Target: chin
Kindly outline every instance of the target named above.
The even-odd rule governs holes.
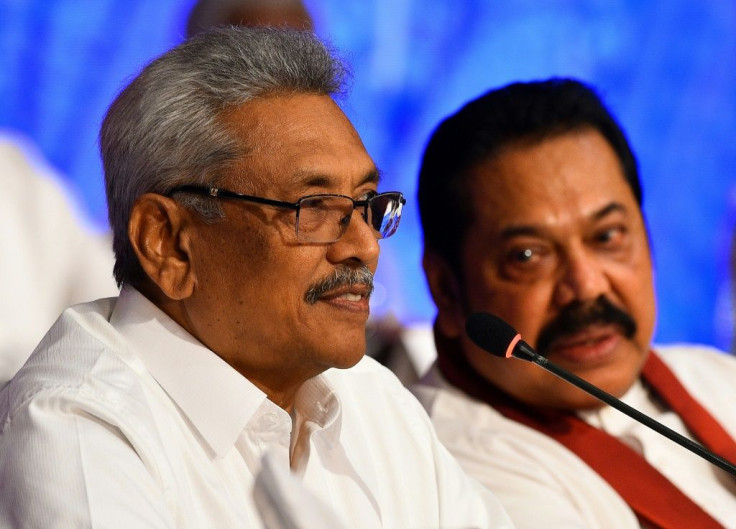
[[[579,388],[561,380],[558,381],[566,386],[559,386],[554,398],[557,407],[570,410],[581,410],[596,409],[606,405],[605,403]],[[619,399],[631,388],[635,380],[613,380],[602,377],[597,378],[593,376],[587,377],[580,377],[585,379],[590,383],[616,398]]]
[[[577,395],[566,400],[564,404],[560,407],[573,411],[594,410],[603,407],[606,403],[586,393],[585,394],[578,396]]]
[[[351,358],[347,358],[342,362],[339,365],[334,366],[339,369],[346,369],[354,367],[363,357],[365,355],[362,353]]]
[[[330,369],[335,369],[342,370],[349,369],[355,366],[362,359],[364,355],[361,355],[357,357],[342,357],[338,359],[331,359],[323,364],[324,369],[322,369],[322,372],[326,371]]]
[[[346,369],[354,366],[365,356],[366,345],[364,341],[358,343],[357,340],[350,343],[343,344],[343,347],[335,347],[336,344],[333,344],[333,349],[326,358],[329,367],[333,367],[339,369]]]

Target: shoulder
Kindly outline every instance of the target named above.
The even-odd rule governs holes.
[[[0,428],[4,428],[15,416],[43,406],[54,410],[58,415],[82,413],[108,416],[112,413],[130,415],[129,407],[145,401],[142,395],[142,375],[145,371],[142,365],[127,348],[115,329],[107,321],[115,302],[113,297],[75,306],[65,310],[48,332],[26,363],[0,393]]]
[[[441,441],[469,472],[488,484],[490,479],[497,486],[496,480],[505,475],[534,475],[541,479],[546,475],[551,484],[559,480],[553,476],[562,468],[569,469],[584,466],[581,460],[557,441],[527,426],[507,418],[487,403],[474,399],[451,385],[442,378],[434,366],[421,383],[411,388],[427,408],[434,426]]]
[[[449,429],[456,429],[467,433],[488,431],[501,432],[504,428],[498,428],[508,423],[512,425],[518,424],[508,420],[487,403],[474,399],[446,381],[435,364],[429,370],[419,382],[411,386],[411,390],[427,410],[434,424]]]
[[[415,461],[435,458],[439,443],[430,419],[425,410],[416,398],[399,380],[390,370],[369,357],[365,357],[353,368],[339,371],[331,370],[327,373],[328,381],[336,395],[340,404],[343,427],[343,434],[350,438],[354,446],[361,446],[365,439],[374,444],[392,446],[391,450],[406,453],[411,450]],[[403,457],[400,465],[409,465],[409,457]]]
[[[0,391],[0,482],[12,484],[5,495],[0,494],[0,526],[9,517],[33,527],[63,526],[68,527],[92,526],[114,518],[113,525],[126,524],[127,517],[162,519],[175,511],[170,500],[178,484],[166,453],[171,447],[164,436],[171,428],[158,422],[157,405],[151,397],[157,387],[135,363],[132,353],[126,351],[121,339],[106,319],[114,300],[102,300],[65,310],[19,373]],[[99,494],[114,496],[117,503],[105,503]],[[24,500],[33,496],[32,507]]]
[[[712,377],[719,379],[732,379],[736,372],[736,357],[713,347],[699,344],[668,344],[654,346],[654,350],[657,354],[685,384],[694,383],[703,383]]]
[[[482,478],[488,474],[500,477],[506,472],[517,473],[532,473],[542,476],[550,467],[550,462],[563,461],[565,465],[577,464],[577,458],[559,443],[529,427],[507,418],[487,403],[472,398],[446,381],[434,365],[417,385],[413,385],[411,389],[426,409],[440,440],[471,474],[488,484],[487,480]]]
[[[506,508],[517,527],[538,527],[540,519],[544,519],[548,527],[629,528],[638,527],[634,516],[610,486],[575,454],[553,439],[531,428],[505,417],[488,404],[472,398],[446,382],[434,366],[412,390],[427,408],[439,438],[467,473],[492,491]]]
[[[732,405],[736,397],[736,391],[734,384],[736,377],[736,358],[732,355],[707,346],[687,344],[675,344],[677,345],[658,346],[654,348],[659,357],[664,361],[687,390],[704,407],[709,410],[732,435],[736,436],[736,408]]]
[[[424,411],[410,391],[406,388],[393,372],[369,356],[365,356],[354,366],[347,369],[329,369],[324,375],[329,384],[334,388],[343,405],[356,405],[358,409],[375,410],[380,413],[399,414],[424,415]]]
[[[704,357],[707,362],[715,361],[727,364],[736,362],[736,357],[729,353],[708,345],[695,343],[670,343],[666,344],[657,344],[653,345],[653,350],[668,363],[691,362],[696,362]]]
[[[471,480],[439,440],[428,415],[417,399],[390,370],[369,357],[365,357],[353,368],[340,371],[332,370],[325,375],[337,394],[342,414],[341,441],[349,457],[369,482],[373,480],[387,506],[397,501],[402,510],[411,497],[421,497],[425,499],[421,507],[423,520],[435,517],[445,526],[487,526],[486,522],[478,522],[488,516],[497,523],[508,518],[494,496]],[[412,476],[410,483],[397,490],[394,483],[406,483],[406,476]]]

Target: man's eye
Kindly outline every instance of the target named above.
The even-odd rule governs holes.
[[[521,269],[530,270],[537,267],[546,265],[553,253],[551,248],[543,244],[531,244],[529,245],[523,245],[512,248],[506,253],[506,262],[511,266]]]
[[[368,190],[362,194],[357,198],[354,200],[361,201],[368,200],[374,197],[379,194],[376,190]]]
[[[556,253],[553,248],[549,244],[541,243],[523,244],[508,248],[503,257],[503,261],[500,265],[499,273],[506,278],[512,281],[523,282],[537,280],[554,270],[556,259]]]
[[[534,257],[534,253],[531,248],[525,248],[513,251],[510,255],[510,260],[521,263],[525,263],[530,261]]]
[[[596,242],[609,247],[615,247],[624,243],[626,231],[623,227],[613,227],[604,230],[598,233],[595,238]]]
[[[346,214],[342,216],[341,216],[338,222],[341,226],[347,226],[350,222],[352,217],[350,214]]]

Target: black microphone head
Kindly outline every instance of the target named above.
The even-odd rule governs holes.
[[[472,341],[478,346],[488,352],[496,356],[505,357],[508,347],[517,335],[517,331],[510,325],[500,318],[492,314],[483,312],[479,312],[471,315],[466,322],[466,332]]]

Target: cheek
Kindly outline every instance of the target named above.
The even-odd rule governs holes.
[[[627,310],[637,323],[637,339],[642,347],[649,347],[653,336],[656,318],[656,300],[654,290],[653,277],[647,270],[634,277],[630,275],[619,280],[622,289],[625,289],[622,295],[624,297]]]
[[[637,320],[642,319],[641,325],[654,319],[655,308],[654,275],[651,259],[646,245],[643,241],[639,243],[639,250],[634,252],[630,260],[620,263],[614,263],[607,268],[607,275],[614,297],[613,302],[618,296],[618,302],[624,304],[626,308]]]
[[[489,368],[485,373],[486,377],[503,390],[520,400],[545,405],[549,399],[551,390],[554,390],[555,378],[538,365],[517,359],[503,359],[489,356],[485,363]]]
[[[219,230],[217,235],[203,241],[198,249],[200,285],[222,300],[224,305],[249,311],[256,316],[268,306],[272,307],[268,312],[278,311],[281,304],[284,309],[292,307],[301,299],[308,286],[309,277],[312,272],[308,264],[315,259],[305,254],[305,248],[300,246],[289,246],[279,239],[276,230],[270,233],[251,227],[245,226],[239,229],[230,229],[225,238]]]
[[[486,263],[486,269],[468,270],[468,275],[470,279],[466,282],[465,291],[470,312],[481,311],[491,312],[505,320],[524,336],[524,339],[531,343],[535,340],[540,328],[547,319],[552,306],[554,283],[550,281],[540,281],[533,283],[517,283],[503,279],[490,264]]]

